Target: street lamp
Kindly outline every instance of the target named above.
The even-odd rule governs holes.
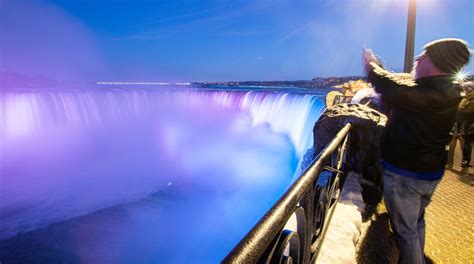
[[[404,68],[404,72],[408,73],[411,72],[413,66],[414,52],[415,29],[416,21],[416,0],[409,0],[408,15],[407,29],[406,42],[405,53]]]

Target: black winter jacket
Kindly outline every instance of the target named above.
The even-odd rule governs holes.
[[[474,91],[465,96],[465,97],[461,102],[459,106],[457,121],[458,125],[458,133],[459,133],[464,136],[466,135],[470,135],[474,134],[474,108],[473,110]]]
[[[368,79],[374,86],[377,92],[382,95],[382,100],[392,107],[382,144],[382,159],[402,169],[415,172],[435,172],[444,168],[447,160],[447,147],[451,139],[450,132],[455,122],[457,109],[461,99],[460,91],[449,76],[426,77],[414,80],[403,75],[398,75],[387,71],[372,63],[374,69],[368,74]]]

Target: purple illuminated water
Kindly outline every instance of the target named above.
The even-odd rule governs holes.
[[[309,95],[281,90],[271,91],[199,90],[194,89],[142,90],[116,90],[103,91],[49,92],[2,92],[0,96],[0,262],[129,263],[214,263],[223,258],[285,190],[293,180],[303,154],[312,143],[312,127],[322,108],[322,93]]]

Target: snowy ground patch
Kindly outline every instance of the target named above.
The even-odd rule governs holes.
[[[365,205],[362,198],[362,188],[360,184],[361,176],[351,171],[347,177],[338,202],[332,217],[316,263],[357,263],[356,258],[356,246],[361,234],[362,217],[362,213],[365,209]]]
[[[356,246],[361,235],[362,219],[362,214],[365,209],[365,204],[362,197],[362,188],[360,183],[362,178],[358,173],[350,172],[347,177],[342,190],[331,219],[320,251],[316,263],[357,263]],[[284,228],[291,230],[296,230],[296,218],[293,214]]]

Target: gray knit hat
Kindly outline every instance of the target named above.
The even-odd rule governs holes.
[[[438,69],[442,71],[450,74],[454,74],[458,72],[469,62],[470,56],[470,51],[468,43],[464,40],[452,38],[446,38],[444,39],[440,39],[429,43],[424,46],[424,50],[427,55]]]

